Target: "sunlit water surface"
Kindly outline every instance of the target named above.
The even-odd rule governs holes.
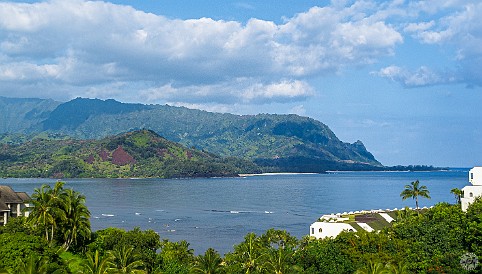
[[[407,206],[414,206],[414,200],[401,201],[400,194],[406,184],[417,179],[430,190],[431,200],[421,199],[420,206],[430,206],[440,202],[455,202],[454,196],[449,192],[453,187],[461,188],[468,183],[466,168],[445,172],[346,172],[323,174],[301,174],[258,176],[235,178],[183,179],[66,179],[66,186],[84,194],[92,216],[91,223],[94,230],[110,227],[151,229],[159,233],[161,237],[172,241],[187,240],[198,255],[211,246],[223,254],[231,251],[234,244],[240,243],[248,232],[263,233],[270,228],[283,229],[300,238],[309,233],[309,225],[322,214],[369,209],[401,208]],[[0,183],[12,186],[15,191],[24,191],[30,194],[43,184],[55,184],[55,179],[0,179]]]

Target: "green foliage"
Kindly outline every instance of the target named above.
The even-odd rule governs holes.
[[[139,254],[134,252],[134,248],[130,246],[123,245],[118,247],[110,252],[112,259],[113,263],[113,267],[116,273],[121,273],[125,274],[130,273],[146,273],[143,269],[144,263],[140,258]]]
[[[178,144],[170,142],[151,131],[141,130],[115,136],[96,141],[92,140],[87,141],[65,140],[38,140],[17,146],[9,146],[2,155],[9,155],[4,157],[0,155],[0,176],[11,177],[109,177],[158,177],[162,178],[181,177],[204,177],[235,176],[240,173],[257,173],[262,170],[252,162],[244,159],[231,157],[224,159],[212,154],[186,148]]]
[[[44,185],[39,189],[35,189],[32,199],[33,208],[27,220],[33,229],[39,231],[43,230],[46,241],[50,243],[55,241],[63,243],[62,246],[67,251],[71,246],[78,247],[78,244],[90,238],[90,213],[85,204],[85,196],[70,189],[63,189],[64,182],[58,181],[52,189],[49,185]]]
[[[34,232],[31,227],[28,225],[27,220],[26,218],[10,218],[5,226],[0,226],[0,234],[5,233],[11,233],[9,234],[15,233],[34,234],[35,234],[35,230]]]
[[[68,134],[73,137],[83,139],[98,139],[134,130],[140,130],[139,125],[155,132],[174,142],[178,142],[187,147],[193,147],[225,157],[247,158],[251,160],[261,159],[266,165],[265,170],[280,171],[280,168],[290,168],[282,163],[287,161],[295,165],[297,156],[317,162],[317,165],[310,165],[310,161],[302,162],[308,165],[306,171],[322,172],[333,166],[349,170],[375,168],[381,168],[380,164],[359,140],[352,144],[341,142],[326,125],[316,120],[295,115],[272,115],[266,114],[241,116],[229,114],[214,113],[180,107],[154,105],[125,104],[111,100],[84,99],[78,98],[62,104],[41,101],[25,104],[26,102],[6,100],[0,100],[0,106],[19,115],[3,115],[10,120],[4,123],[9,126],[4,128],[0,127],[0,132],[20,133],[41,132]],[[135,137],[133,145],[140,148],[145,147],[147,140]],[[107,145],[111,151],[118,147],[114,141]],[[298,162],[297,171],[304,171],[303,165]],[[22,116],[23,112],[42,115]],[[324,162],[331,167],[324,166]]]
[[[464,191],[461,191],[463,190],[457,188],[453,188],[452,190],[451,188],[451,193],[454,194],[456,202],[456,204],[461,204],[461,198],[463,197]]]
[[[189,273],[191,266],[194,261],[194,251],[189,248],[189,244],[185,241],[176,242],[172,242],[165,240],[161,243],[160,252],[158,253],[157,266],[156,271],[162,273]]]
[[[92,253],[99,252],[102,254],[106,254],[113,251],[132,248],[131,253],[135,254],[136,258],[143,262],[145,268],[149,271],[155,268],[155,264],[157,260],[156,252],[161,246],[160,238],[158,234],[151,230],[142,231],[138,228],[126,232],[123,230],[115,228],[107,228],[109,229],[100,230],[94,233],[93,242],[88,246],[88,250]]]
[[[482,199],[477,199],[469,207],[466,213],[461,211],[460,206],[441,202],[431,209],[414,212],[410,210],[401,210],[394,224],[377,232],[367,232],[361,229],[356,232],[343,232],[335,238],[315,239],[307,236],[299,240],[292,236],[286,231],[270,229],[260,236],[249,232],[242,242],[234,246],[234,250],[223,257],[215,250],[210,248],[203,254],[196,256],[186,241],[177,242],[161,241],[158,234],[151,230],[142,231],[138,228],[128,231],[115,228],[110,228],[94,232],[91,241],[87,238],[77,243],[78,247],[70,249],[73,253],[65,252],[65,239],[71,235],[66,228],[71,224],[60,218],[50,210],[45,211],[54,218],[43,217],[45,212],[39,209],[33,211],[39,230],[32,230],[19,220],[13,221],[21,228],[7,227],[0,229],[0,273],[201,273],[465,273],[460,264],[460,257],[468,251],[482,257]],[[65,208],[66,201],[75,200],[82,204],[83,197],[73,190],[65,191],[61,182],[52,187],[43,186],[35,191],[34,199],[40,202],[34,206],[41,206],[40,201],[47,201],[47,206]],[[64,211],[65,216],[71,213]]]
[[[96,250],[95,252],[87,252],[86,257],[87,257],[82,264],[82,273],[87,274],[109,274],[114,270],[113,265],[113,260],[112,256],[108,253],[103,256]]]
[[[194,266],[191,268],[192,273],[213,274],[224,273],[222,263],[223,261],[218,252],[211,248],[210,248],[202,255],[197,256],[194,262]]]
[[[40,237],[32,235],[27,235],[23,233],[4,233],[0,235],[0,269],[8,269],[13,273],[20,273],[28,267],[33,267],[40,268],[46,271],[46,273],[51,273],[57,269],[64,269],[63,264],[60,259],[55,250],[49,247],[45,240]]]
[[[302,268],[304,273],[347,273],[351,273],[355,270],[352,262],[348,254],[343,249],[343,245],[339,244],[333,239],[330,238],[322,240],[318,240],[310,237],[306,237],[301,240],[299,251],[295,257],[296,263]]]
[[[417,180],[408,185],[406,185],[405,188],[400,195],[402,197],[402,201],[409,198],[413,198],[416,202],[416,207],[417,211],[419,209],[418,202],[418,196],[430,199],[431,198],[429,194],[430,193],[425,185],[419,186],[419,181]]]

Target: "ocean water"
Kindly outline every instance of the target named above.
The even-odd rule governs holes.
[[[443,172],[339,172],[324,174],[293,174],[254,176],[237,178],[159,179],[65,179],[66,186],[84,194],[92,216],[91,223],[94,230],[110,227],[151,229],[159,233],[161,237],[172,241],[187,240],[198,255],[211,246],[222,254],[232,251],[233,245],[241,242],[246,234],[250,232],[261,234],[270,228],[282,229],[299,238],[308,234],[310,224],[323,214],[360,210],[414,207],[415,203],[412,199],[403,201],[399,196],[405,185],[417,179],[429,189],[432,199],[419,199],[420,207],[434,205],[440,202],[454,203],[456,198],[449,192],[454,187],[461,188],[468,184],[467,169],[457,169]],[[10,179],[0,179],[0,184],[9,185],[16,191],[24,191],[30,194],[43,184],[54,184],[57,180],[49,179]]]

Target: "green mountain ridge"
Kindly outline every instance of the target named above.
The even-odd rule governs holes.
[[[311,118],[294,115],[260,114],[256,115],[240,115],[217,113],[165,105],[126,104],[111,100],[77,98],[65,103],[59,103],[53,110],[51,106],[42,113],[44,119],[33,120],[24,115],[23,120],[18,118],[17,123],[25,125],[16,130],[0,126],[0,133],[21,133],[34,135],[44,133],[72,136],[77,139],[97,139],[139,129],[149,129],[171,141],[226,157],[238,157],[251,160],[262,166],[265,171],[301,172],[322,172],[328,170],[371,170],[383,167],[359,140],[352,144],[340,141],[327,125]],[[28,106],[23,106],[25,113]]]
[[[151,130],[139,130],[97,140],[51,140],[38,138],[20,145],[3,145],[0,155],[0,177],[26,177],[83,178],[87,177],[118,178],[142,177],[171,178],[194,177],[215,177],[236,176],[240,173],[259,173],[260,169],[252,162],[236,158],[222,158],[209,153],[187,148],[179,144],[166,140]]]

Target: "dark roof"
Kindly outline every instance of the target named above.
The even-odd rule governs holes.
[[[22,197],[21,199],[16,192],[14,192],[12,188],[8,186],[2,185],[0,185],[0,202],[7,203],[23,203]]]
[[[17,196],[24,202],[29,201],[31,200],[30,196],[25,192],[16,192]]]
[[[0,202],[0,212],[6,211],[10,211],[10,210],[6,204],[1,201]]]

